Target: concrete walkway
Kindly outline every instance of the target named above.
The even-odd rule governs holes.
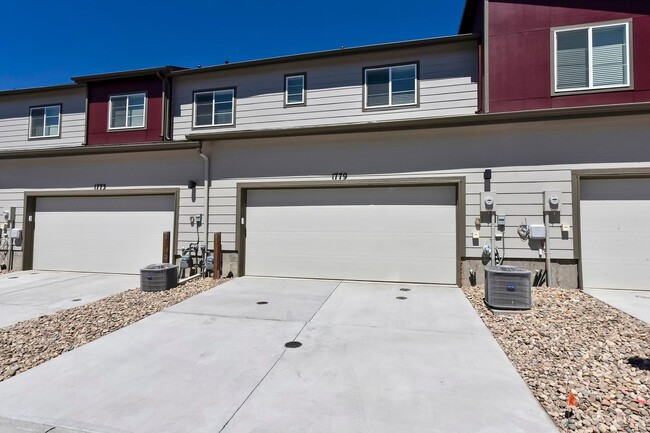
[[[140,283],[138,275],[125,275],[71,272],[51,271],[24,271],[0,275],[0,328],[61,310],[89,303],[128,289],[138,287]]]
[[[610,305],[617,309],[622,311],[650,325],[650,291],[607,290],[603,289],[584,289],[585,293]]]
[[[347,432],[370,433],[489,433],[558,433],[556,429],[458,288],[411,285],[243,277],[211,290],[0,383],[0,417],[93,432],[113,432],[336,433]],[[284,343],[296,340],[303,346],[287,349]]]

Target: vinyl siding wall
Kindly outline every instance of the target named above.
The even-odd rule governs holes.
[[[102,155],[78,157],[41,158],[12,160],[0,160],[0,170],[3,180],[0,191],[0,210],[15,206],[17,228],[23,228],[24,214],[24,192],[59,193],[102,196],[103,191],[94,191],[94,183],[106,183],[108,192],[125,193],[135,189],[151,191],[164,190],[179,190],[178,228],[178,247],[185,247],[191,242],[196,242],[196,229],[189,224],[189,217],[194,214],[203,212],[203,161],[194,150]],[[187,180],[194,180],[198,183],[195,192],[187,188]],[[177,254],[178,250],[173,250],[172,254]]]
[[[543,191],[559,191],[563,194],[560,217],[551,219],[550,233],[551,257],[555,259],[574,259],[573,240],[574,235],[571,178],[572,170],[592,168],[621,169],[635,167],[650,167],[650,150],[637,144],[643,142],[650,116],[629,116],[617,118],[572,120],[381,133],[355,134],[211,142],[205,142],[205,150],[211,154],[213,179],[210,202],[210,232],[221,231],[225,250],[235,250],[237,183],[292,181],[330,181],[334,187],[346,181],[331,181],[332,172],[348,172],[348,179],[387,179],[461,176],[466,178],[465,257],[476,258],[481,257],[483,243],[490,240],[490,225],[485,219],[481,227],[481,237],[478,242],[472,238],[476,218],[480,216],[480,193],[485,190],[483,175],[484,169],[492,169],[491,190],[499,194],[498,213],[506,214],[505,255],[507,259],[539,259],[540,241],[522,241],[516,232],[520,223],[543,224]],[[569,233],[561,233],[561,224],[571,224]],[[501,252],[504,241],[498,240],[497,247]]]
[[[492,168],[491,190],[499,194],[499,213],[506,214],[505,258],[510,259],[538,259],[539,242],[521,240],[515,231],[522,222],[543,224],[543,191],[561,191],[563,202],[559,219],[551,221],[551,257],[555,259],[575,259],[573,247],[574,229],[571,176],[573,169],[617,169],[650,167],[650,148],[644,146],[650,114],[588,119],[567,119],[550,121],[404,131],[204,142],[204,152],[210,156],[212,177],[209,208],[209,233],[221,232],[224,250],[235,250],[237,184],[244,182],[329,181],[335,187],[346,181],[330,181],[333,172],[347,172],[349,179],[385,179],[447,177],[462,177],[466,178],[465,257],[479,258],[483,244],[490,239],[489,223],[484,222],[481,227],[481,239],[477,242],[471,237],[476,217],[480,217],[480,194],[484,189],[483,171]],[[194,150],[16,160],[0,160],[0,171],[3,180],[0,191],[0,207],[16,206],[18,226],[22,227],[24,191],[73,191],[95,194],[92,188],[95,183],[106,183],[109,190],[176,188],[180,193],[178,238],[178,248],[197,241],[196,229],[189,224],[189,217],[203,212],[203,161]],[[562,223],[571,225],[570,233],[564,235],[560,229]],[[188,179],[198,182],[195,191],[187,189]],[[502,250],[502,242],[498,240],[497,247]]]
[[[9,150],[17,150],[80,146],[85,142],[85,103],[86,91],[84,87],[79,89],[52,91],[0,97],[0,151]],[[29,121],[30,107],[62,104],[60,137],[56,138],[28,139],[29,133]]]
[[[193,132],[205,132],[276,129],[371,122],[474,114],[477,108],[477,58],[475,41],[429,47],[363,55],[355,55],[261,67],[174,77],[173,104],[174,139],[181,140]],[[419,62],[419,107],[371,111],[363,111],[363,69],[367,67]],[[236,87],[235,127],[192,128],[193,104],[193,92],[197,91]],[[293,73],[306,73],[306,106],[284,107],[284,76]]]

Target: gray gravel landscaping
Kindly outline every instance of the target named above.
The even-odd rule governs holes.
[[[0,382],[73,349],[142,319],[150,315],[209,289],[225,281],[208,278],[202,278],[190,281],[173,289],[159,292],[144,292],[139,289],[132,289],[100,300],[93,303],[65,310],[12,325],[0,329]]]
[[[483,287],[463,287],[466,295],[540,403],[553,419],[561,431],[590,432],[622,432],[637,433],[650,432],[650,326],[578,290],[533,288],[534,307],[530,312],[506,315],[495,315],[485,307]],[[566,402],[570,389],[575,395],[578,404],[567,412]]]

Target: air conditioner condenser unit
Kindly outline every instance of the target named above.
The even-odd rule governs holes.
[[[530,309],[532,305],[531,276],[531,272],[520,267],[506,266],[498,265],[500,266],[489,266],[485,268],[485,302],[489,307],[494,309],[523,310]]]

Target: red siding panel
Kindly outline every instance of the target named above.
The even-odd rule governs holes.
[[[87,145],[99,145],[162,141],[162,82],[157,76],[140,78],[89,83],[88,132]],[[125,94],[143,92],[147,93],[146,118],[145,129],[113,131],[108,130],[108,115],[109,96],[114,95]]]
[[[524,55],[524,40],[517,34],[504,35],[494,36],[490,38],[490,50],[489,59],[491,83],[495,84],[492,88],[492,98],[496,101],[501,101],[523,99],[524,95],[524,89],[526,78],[524,75],[524,63],[520,62],[512,62],[509,68],[502,68],[501,64],[509,58],[518,58]]]
[[[491,111],[498,112],[502,112],[521,111],[526,109],[525,104],[526,101],[522,99],[518,100],[514,100],[493,102],[493,104],[491,107]]]
[[[650,57],[645,42],[650,40],[650,1],[617,0],[500,0],[489,2],[489,81],[489,97],[490,111],[494,112],[557,107],[568,107],[650,101]],[[551,27],[594,23],[629,18],[633,19],[633,42],[634,90],[586,94],[551,97]]]
[[[529,30],[544,30],[550,28],[550,9],[548,6],[549,0],[540,0],[538,3],[529,5],[525,7],[522,6],[523,12],[523,28]]]
[[[650,90],[650,50],[647,48],[650,41],[650,17],[643,17],[641,18],[636,18],[633,23],[634,77],[635,90]]]
[[[489,20],[490,18],[489,32],[490,36],[503,35],[522,32],[524,29],[523,25],[524,9],[522,4],[506,2],[500,2],[498,3],[491,3]]]
[[[624,91],[622,92],[611,92],[577,95],[556,97],[552,99],[552,104],[553,108],[559,108],[580,106],[599,105],[615,104],[630,103],[634,102],[634,92],[630,91]]]
[[[550,93],[551,72],[548,59],[551,54],[548,29],[538,30],[525,33],[523,35],[525,49],[520,58],[524,58],[532,52],[537,54],[528,58],[528,61],[521,62],[524,66],[524,76],[526,81],[526,85],[524,89],[524,98],[529,99],[546,98]]]

